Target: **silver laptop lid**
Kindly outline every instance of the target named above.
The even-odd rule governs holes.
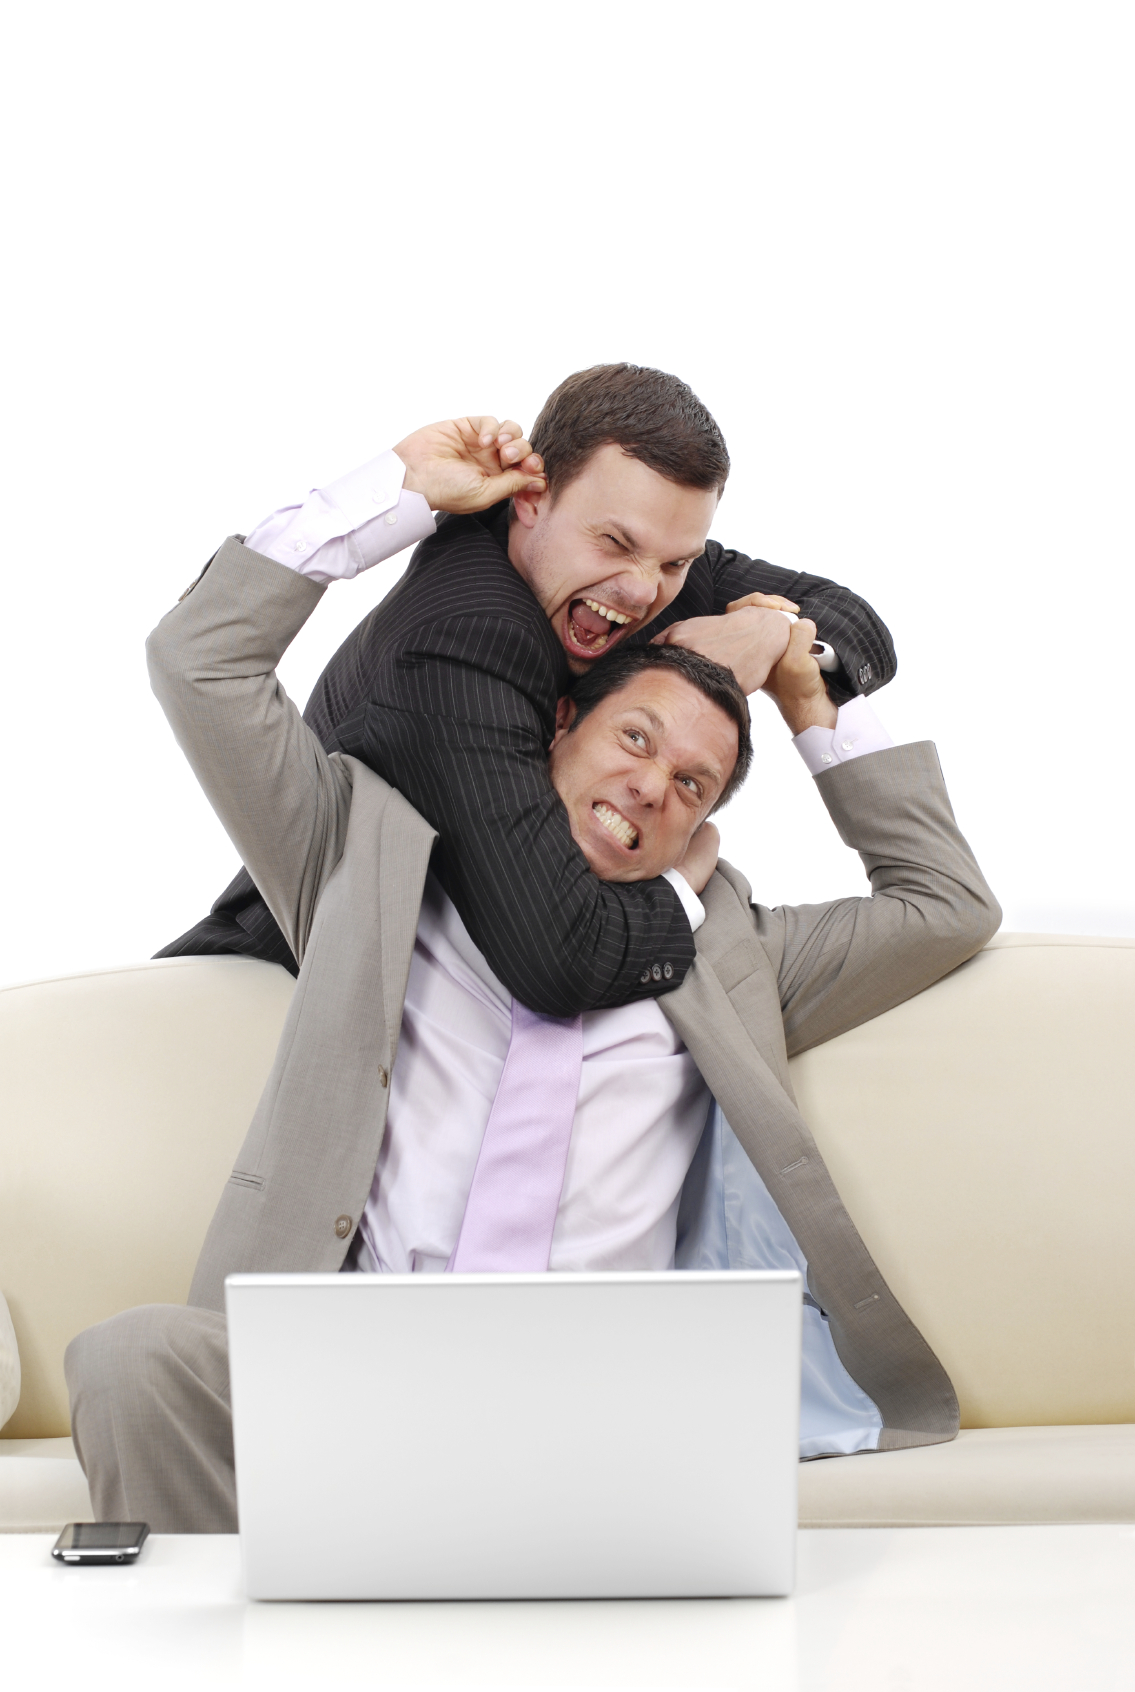
[[[790,1272],[419,1276],[233,1275],[226,1280],[238,1501],[247,1591],[262,1598],[491,1598],[776,1595],[792,1590],[795,1552],[802,1282]]]

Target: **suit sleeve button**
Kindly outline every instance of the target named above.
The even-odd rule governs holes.
[[[672,980],[674,972],[672,964],[668,962],[662,968],[663,979]]]
[[[647,985],[651,980],[651,971],[649,967],[642,972],[640,979],[640,983],[643,985]]]
[[[660,965],[656,964],[652,967],[650,974],[655,982],[662,980],[662,970]]]
[[[353,1225],[352,1218],[347,1215],[340,1215],[336,1220],[334,1226],[334,1231],[337,1237],[344,1240],[351,1233]]]
[[[379,1083],[381,1087],[387,1088],[389,1078],[387,1069],[383,1066],[379,1066],[377,1073]]]

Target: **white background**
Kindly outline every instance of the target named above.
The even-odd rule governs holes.
[[[545,0],[536,6],[245,3],[21,6],[4,37],[3,491],[4,889],[0,980],[28,978],[144,958],[202,914],[235,868],[235,856],[187,771],[147,687],[142,640],[220,541],[435,417],[481,408],[531,422],[546,392],[572,368],[618,358],[659,365],[687,378],[721,421],[736,466],[714,535],[785,566],[829,573],[867,595],[894,629],[902,671],[876,705],[896,738],[935,737],[960,817],[1014,928],[1132,934],[1130,697],[1135,643],[1131,545],[1133,36],[1129,4],[790,0],[732,5]],[[862,888],[770,706],[759,700],[758,771],[724,819],[727,851],[770,903]],[[344,633],[390,586],[399,563],[331,591],[286,662],[285,683],[300,699]]]

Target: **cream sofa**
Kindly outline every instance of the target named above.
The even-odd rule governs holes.
[[[963,1433],[952,1445],[802,1465],[801,1520],[806,1526],[1135,1520],[1135,1114],[1128,1060],[1135,1028],[1135,941],[1007,935],[920,997],[794,1061],[793,1084],[843,1195],[886,1276],[949,1370],[961,1400]],[[89,1497],[69,1439],[62,1352],[75,1332],[134,1303],[184,1300],[201,1240],[268,1070],[294,983],[280,967],[239,959],[180,959],[32,984],[0,992],[3,1118],[0,1131],[0,1287],[10,1307],[23,1372],[19,1404],[0,1434],[0,1530],[38,1530],[90,1516]]]

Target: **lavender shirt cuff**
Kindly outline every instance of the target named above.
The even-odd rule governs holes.
[[[351,578],[435,533],[436,525],[426,499],[403,488],[405,466],[393,451],[387,451],[345,476],[311,493],[303,503],[277,510],[246,537],[246,546],[319,583]]]
[[[818,777],[838,764],[893,746],[893,741],[874,713],[865,696],[858,696],[839,707],[835,729],[813,726],[795,737],[793,742],[812,775]]]

